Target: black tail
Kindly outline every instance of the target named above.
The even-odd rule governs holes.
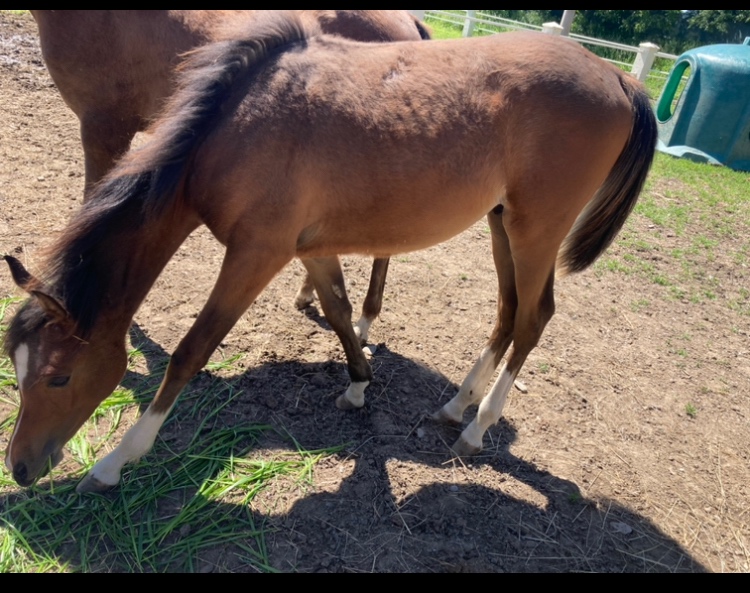
[[[605,182],[579,218],[563,244],[558,264],[562,272],[580,272],[593,264],[612,242],[621,229],[636,203],[647,177],[653,160],[657,138],[656,120],[647,93],[641,86],[623,78],[622,84],[625,91],[631,98],[633,114],[633,126],[629,140]]]

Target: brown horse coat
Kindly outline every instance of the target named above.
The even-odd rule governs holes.
[[[127,150],[134,135],[146,128],[174,90],[174,72],[183,54],[216,38],[226,23],[255,19],[263,11],[239,10],[31,10],[38,26],[43,57],[50,73],[66,103],[80,120],[85,162],[87,188],[97,182]],[[310,11],[300,11],[303,18],[319,23],[324,32],[366,42],[406,41],[429,37],[427,31],[406,11]]]

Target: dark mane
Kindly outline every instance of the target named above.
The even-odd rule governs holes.
[[[270,58],[318,33],[310,24],[304,24],[292,11],[275,11],[251,21],[242,20],[234,27],[223,32],[222,39],[191,52],[180,70],[177,90],[151,128],[151,138],[142,148],[130,152],[94,189],[89,200],[69,223],[63,233],[49,249],[41,279],[46,289],[62,302],[76,323],[77,336],[84,338],[90,335],[106,295],[111,256],[103,247],[106,241],[112,241],[162,215],[172,206],[190,157],[215,124],[236,82],[251,73]],[[12,351],[27,332],[44,321],[38,308],[26,305],[12,322],[5,340],[5,348]]]

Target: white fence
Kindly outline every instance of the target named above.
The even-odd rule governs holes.
[[[477,34],[491,34],[511,30],[526,30],[541,31],[548,34],[565,35],[563,27],[557,23],[546,23],[542,27],[502,18],[480,11],[471,10],[461,11],[430,10],[428,11],[410,11],[419,18],[447,24],[462,29],[464,38]],[[647,41],[636,47],[574,34],[568,36],[583,45],[610,49],[625,54],[632,54],[633,58],[630,62],[614,59],[607,60],[629,70],[644,83],[649,76],[665,81],[669,72],[653,69],[657,57],[675,62],[678,56],[658,51],[659,47]]]

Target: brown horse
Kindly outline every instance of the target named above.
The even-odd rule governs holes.
[[[211,41],[227,20],[254,19],[261,11],[237,10],[31,10],[39,30],[42,54],[50,74],[66,103],[79,119],[85,163],[85,183],[88,190],[105,175],[128,149],[135,134],[146,129],[175,87],[175,71],[181,55]],[[411,41],[428,37],[428,32],[406,11],[363,11],[301,11],[302,16],[318,21],[324,32],[366,42]]]
[[[79,119],[84,153],[86,195],[128,149],[135,134],[145,129],[174,89],[176,68],[182,54],[211,41],[228,21],[255,19],[262,11],[240,10],[31,10],[39,29],[42,53],[50,74],[66,103]],[[430,38],[427,29],[406,11],[370,10],[312,10],[300,12],[302,17],[318,22],[323,32],[365,42],[410,41]],[[370,325],[380,313],[389,259],[377,259],[373,265],[370,286],[356,330],[365,342]],[[302,309],[313,303],[313,284],[308,275],[295,299],[296,306]]]
[[[10,324],[5,344],[17,373],[22,404],[5,460],[18,484],[28,486],[61,457],[62,447],[116,386],[126,367],[125,337],[133,315],[170,258],[192,230],[204,223],[227,249],[219,277],[205,307],[175,351],[154,401],[113,452],[98,463],[79,487],[82,492],[117,485],[123,465],[147,453],[180,392],[273,276],[297,255],[311,274],[327,318],[344,344],[352,384],[336,402],[342,409],[362,407],[372,373],[354,335],[337,253],[388,254],[420,249],[447,239],[488,215],[499,282],[498,320],[487,346],[455,396],[435,417],[461,423],[466,407],[481,401],[477,415],[453,447],[459,456],[479,452],[486,429],[498,420],[511,385],[554,311],[554,270],[577,271],[590,266],[614,238],[637,200],[654,154],[656,125],[646,92],[638,82],[568,40],[530,33],[427,43],[363,44],[311,33],[295,14],[274,14],[247,24],[230,37],[195,52],[176,92],[143,148],[128,154],[95,190],[95,195],[63,231],[38,279],[9,257],[14,280],[32,295]],[[513,347],[498,379],[485,398],[484,390],[511,343]]]

